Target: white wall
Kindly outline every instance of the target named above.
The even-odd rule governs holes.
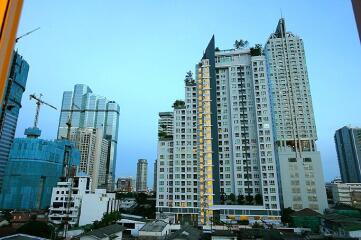
[[[80,216],[79,222],[79,226],[83,226],[87,224],[92,224],[94,221],[98,221],[102,219],[103,215],[107,212],[107,209],[109,198],[104,196],[99,192],[95,192],[97,193],[85,194],[82,199],[82,200]]]

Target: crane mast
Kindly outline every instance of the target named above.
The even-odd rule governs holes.
[[[39,117],[40,111],[41,106],[44,105],[48,106],[56,110],[57,110],[57,108],[50,104],[46,102],[41,99],[43,95],[41,93],[38,98],[35,94],[35,93],[30,95],[30,100],[33,99],[36,101],[36,111],[34,121],[34,128],[37,128],[38,126]]]

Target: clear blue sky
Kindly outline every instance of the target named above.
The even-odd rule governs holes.
[[[350,0],[282,1],[258,1],[250,0],[220,1],[200,0],[126,1],[60,0],[56,1],[40,0],[35,1],[25,0],[19,31],[19,35],[40,26],[40,30],[20,40],[17,46],[18,50],[30,64],[30,71],[17,131],[17,137],[23,136],[24,129],[32,124],[36,105],[27,98],[30,93],[44,93],[44,99],[60,108],[63,90],[73,90],[73,85],[77,83],[88,84],[94,92],[120,103],[120,126],[116,176],[135,175],[137,158],[147,158],[149,163],[149,187],[153,181],[153,162],[156,157],[157,145],[157,126],[158,112],[171,110],[173,100],[184,98],[184,86],[183,81],[186,71],[193,70],[211,36],[215,33],[216,45],[222,49],[232,48],[235,39],[247,39],[251,44],[264,43],[275,28],[282,8],[288,30],[304,38],[315,115],[319,139],[318,146],[322,157],[325,179],[329,180],[339,175],[337,160],[333,138],[334,130],[348,124],[361,126],[360,94],[361,86],[361,51]],[[52,139],[56,137],[59,113],[43,106],[40,117],[40,126],[43,138]]]

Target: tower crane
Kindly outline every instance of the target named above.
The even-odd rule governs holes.
[[[24,37],[31,34],[32,33],[40,29],[40,27],[38,27],[26,33],[21,35],[15,39],[16,44],[18,41],[19,40]]]
[[[16,74],[15,68],[16,64],[15,63],[17,54],[14,54],[12,62],[13,62],[10,70],[10,74],[7,85],[6,90],[4,97],[3,103],[0,107],[1,108],[0,113],[0,136],[2,133],[3,127],[5,118],[6,110],[10,110],[15,107],[15,105],[11,103],[9,103],[9,98],[11,90],[11,85],[12,87],[13,82],[16,78],[15,72]],[[16,43],[22,38],[31,34],[36,31],[40,29],[40,27],[38,27],[34,29],[22,35],[21,35],[15,39],[15,43]]]
[[[43,105],[43,104],[48,106],[56,110],[57,110],[57,108],[50,104],[46,102],[41,99],[43,95],[41,93],[38,98],[35,94],[35,93],[30,95],[30,100],[33,99],[36,101],[36,106],[37,104],[36,111],[34,122],[34,128],[37,128],[38,124],[40,109],[41,105]]]

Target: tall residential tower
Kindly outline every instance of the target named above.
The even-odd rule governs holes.
[[[230,221],[229,216],[233,216],[234,220],[240,220],[246,216],[250,220],[254,220],[259,217],[270,220],[279,220],[280,209],[276,165],[273,142],[273,135],[265,57],[261,53],[261,48],[241,49],[234,49],[221,51],[215,50],[213,37],[196,67],[196,80],[188,72],[185,81],[185,101],[177,100],[173,106],[173,124],[169,121],[167,125],[158,129],[173,129],[172,135],[159,132],[158,153],[158,167],[157,212],[162,213],[174,213],[176,222],[206,225],[211,224],[215,217],[225,221]],[[164,122],[164,114],[160,114],[159,125]],[[241,199],[236,202],[235,198]]]
[[[307,69],[303,40],[291,32],[287,32],[284,19],[280,19],[275,32],[269,38],[264,49],[266,57],[271,93],[272,116],[274,122],[275,140],[281,185],[282,204],[285,208],[290,207],[295,210],[300,210],[304,208],[310,208],[321,213],[327,207],[327,203],[321,159],[320,154],[316,147],[317,136]]]

